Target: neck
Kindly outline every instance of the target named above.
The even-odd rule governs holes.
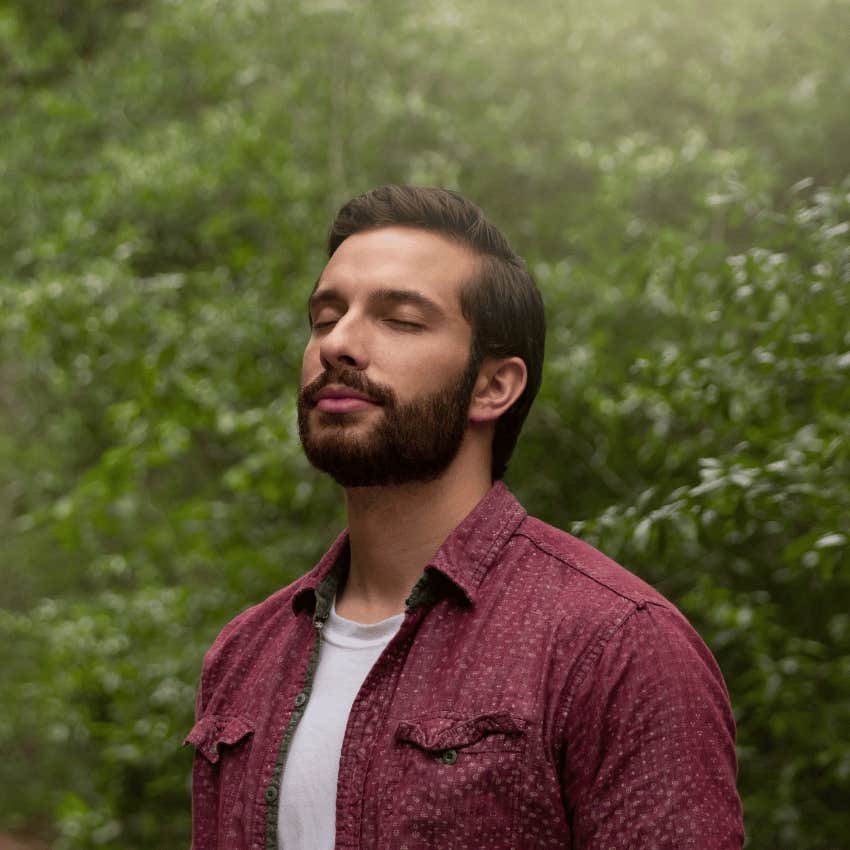
[[[336,607],[341,616],[363,623],[375,622],[403,611],[405,600],[426,566],[444,540],[478,503],[492,486],[488,466],[465,464],[458,458],[441,477],[431,482],[387,487],[349,488],[345,494],[350,540],[350,569],[344,586],[338,593]]]

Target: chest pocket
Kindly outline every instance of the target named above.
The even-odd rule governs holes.
[[[507,711],[498,711],[473,716],[443,715],[402,721],[396,726],[391,768],[383,805],[382,849],[406,847],[410,850],[480,846],[495,850],[514,850],[518,846],[517,825],[518,784],[521,780],[522,756],[525,750],[527,721]]]
[[[183,743],[192,744],[200,755],[216,768],[219,778],[218,785],[221,796],[219,810],[226,823],[220,823],[219,828],[229,834],[233,834],[241,828],[242,807],[240,794],[250,755],[254,728],[249,720],[239,715],[229,714],[206,714],[197,721]]]
[[[470,754],[477,752],[496,751],[511,752],[521,748],[526,724],[524,720],[508,712],[494,712],[465,719],[452,716],[443,716],[399,723],[395,735],[396,741],[416,747],[427,753],[442,755],[445,762],[445,753],[450,750]]]
[[[222,755],[227,749],[239,744],[253,734],[253,727],[246,719],[236,715],[207,714],[197,721],[183,743],[193,745],[200,754],[213,764],[218,763]]]

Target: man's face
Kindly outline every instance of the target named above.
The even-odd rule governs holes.
[[[411,228],[391,227],[356,234],[343,241],[325,268],[310,301],[312,332],[304,356],[298,406],[300,435],[309,461],[345,486],[379,486],[431,480],[439,476],[455,457],[466,431],[470,397],[479,369],[470,356],[472,331],[461,311],[459,289],[477,270],[477,260],[468,249],[434,233]]]

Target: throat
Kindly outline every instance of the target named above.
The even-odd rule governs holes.
[[[351,488],[346,491],[346,503],[349,522],[350,568],[344,585],[338,593],[337,604],[340,615],[364,623],[376,622],[403,611],[406,599],[443,542],[483,497],[492,485],[488,479],[475,487],[456,487],[451,479],[444,478],[425,484],[372,488]]]

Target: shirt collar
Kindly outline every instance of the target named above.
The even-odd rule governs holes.
[[[470,603],[474,604],[477,591],[486,573],[525,517],[525,510],[501,481],[497,481],[477,505],[455,529],[438,549],[428,566],[445,576],[460,590]]]
[[[451,533],[437,551],[408,598],[406,606],[410,609],[435,601],[445,589],[446,581],[459,590],[470,603],[474,604],[479,586],[498,555],[526,516],[526,512],[502,481],[497,481],[477,505]],[[291,600],[296,612],[306,607],[313,608],[316,618],[327,618],[340,579],[348,567],[349,555],[348,530],[341,533],[316,566],[304,579],[304,583]]]
[[[348,533],[347,529],[340,533],[334,542],[311,572],[304,577],[301,587],[297,590],[292,599],[293,610],[297,613],[306,608],[313,609],[315,619],[326,619],[330,611],[339,581],[347,570],[349,561],[349,548]]]

